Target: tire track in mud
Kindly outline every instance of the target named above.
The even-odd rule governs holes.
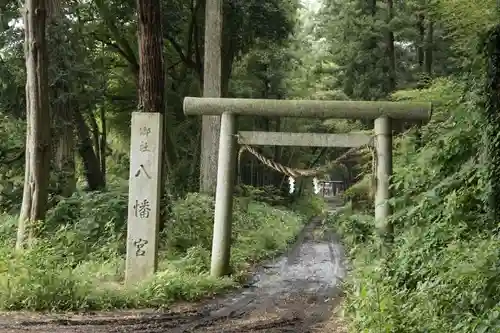
[[[180,333],[259,332],[311,332],[315,324],[328,319],[341,297],[340,284],[345,274],[344,263],[344,250],[335,234],[318,235],[317,231],[322,222],[320,218],[313,218],[303,229],[296,241],[287,253],[264,265],[256,272],[246,288],[194,307],[187,311],[160,313],[139,311],[125,312],[116,312],[91,316],[67,316],[59,318],[37,316],[37,318],[0,316],[0,333],[23,332],[51,333],[74,332],[118,333],[139,332],[149,333],[164,332]]]

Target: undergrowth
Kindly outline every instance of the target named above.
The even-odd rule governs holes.
[[[478,99],[474,92],[466,92],[465,87],[452,81],[439,80],[431,88],[421,91],[401,92],[396,95],[396,99],[431,100],[435,103],[433,120],[422,129],[423,146],[419,147],[412,132],[397,140],[394,159],[393,198],[394,215],[391,220],[395,228],[395,240],[390,254],[385,258],[378,254],[380,246],[376,237],[371,214],[350,206],[330,218],[330,223],[339,229],[350,252],[350,277],[346,284],[347,299],[343,309],[350,322],[350,332],[439,332],[500,332],[500,242],[497,223],[488,222],[484,207],[487,195],[487,188],[484,176],[484,167],[479,156],[482,130]]]
[[[255,201],[243,206],[236,202],[234,212],[232,257],[231,266],[235,273],[232,278],[215,279],[208,276],[214,204],[212,197],[192,193],[173,203],[172,210],[165,228],[160,237],[160,260],[158,273],[150,279],[132,287],[123,287],[127,206],[126,193],[117,191],[99,193],[76,193],[72,197],[60,201],[49,213],[47,219],[36,231],[38,235],[30,248],[22,253],[14,253],[16,219],[9,215],[0,215],[0,310],[77,310],[94,309],[164,307],[178,300],[195,300],[237,286],[252,263],[282,251],[297,234],[309,215]],[[321,202],[302,202],[299,207],[316,207],[316,214],[321,208]]]

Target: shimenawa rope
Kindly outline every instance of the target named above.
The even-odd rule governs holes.
[[[253,147],[246,145],[242,145],[238,154],[238,170],[239,168],[242,154],[246,151],[250,152],[254,156],[265,165],[274,170],[281,173],[294,178],[303,177],[309,177],[323,175],[329,172],[335,166],[341,165],[341,161],[367,147],[372,151],[374,139],[372,136],[368,144],[360,147],[354,147],[350,149],[345,153],[336,159],[320,167],[309,169],[302,169],[292,168],[274,161],[256,151]]]

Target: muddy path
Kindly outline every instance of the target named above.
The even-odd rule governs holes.
[[[344,264],[344,251],[335,234],[322,234],[319,230],[321,223],[320,218],[314,218],[303,230],[289,252],[262,266],[253,276],[246,288],[221,297],[194,305],[179,307],[168,312],[135,311],[102,313],[90,315],[36,315],[16,314],[0,315],[0,333],[29,332],[47,333],[78,332],[95,332],[100,333],[123,332],[139,332],[152,333],[157,332],[190,333],[230,332],[234,333],[249,332],[321,332],[316,326],[330,317],[333,309],[341,299],[340,282],[345,275]]]

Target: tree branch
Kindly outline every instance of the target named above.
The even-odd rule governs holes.
[[[120,45],[109,40],[110,39],[107,40],[101,37],[96,33],[92,31],[91,35],[97,40],[101,42],[107,46],[114,49],[121,55],[131,64],[135,63],[135,58],[130,58],[128,54],[120,47]]]
[[[201,79],[203,76],[203,64],[199,40],[199,27],[197,23],[196,22],[196,14],[194,17],[194,33],[193,31],[194,37],[195,54],[196,62],[196,70],[197,70],[200,77]]]
[[[182,61],[178,61],[174,63],[168,67],[167,66],[167,71],[172,69],[176,67],[178,65],[182,63],[184,61],[180,60]]]
[[[136,99],[135,95],[133,96],[128,96],[108,94],[105,93],[104,96],[105,97],[112,101],[133,101]]]
[[[25,151],[23,149],[19,155],[9,160],[3,160],[2,159],[1,164],[11,165],[10,164],[14,163],[23,159],[25,155]]]
[[[94,2],[98,8],[102,17],[110,32],[113,37],[116,41],[123,53],[121,53],[130,64],[132,69],[138,74],[139,68],[139,64],[135,53],[129,43],[122,35],[115,24],[113,18],[103,0],[94,0]]]
[[[172,46],[178,54],[181,59],[188,67],[192,68],[196,68],[196,64],[189,58],[185,55],[182,47],[173,37],[167,34],[164,35],[166,39]]]

